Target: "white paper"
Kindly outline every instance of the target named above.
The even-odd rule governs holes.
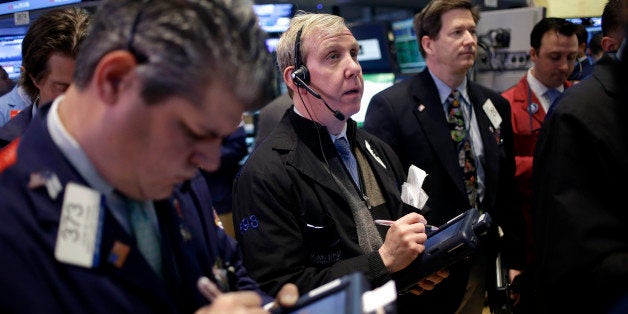
[[[363,313],[368,313],[376,311],[376,310],[396,301],[397,293],[395,284],[392,279],[385,284],[375,289],[366,292],[362,295]]]
[[[424,207],[429,197],[426,192],[421,188],[427,175],[425,171],[411,164],[408,171],[408,177],[406,182],[402,184],[401,193],[401,198],[403,202],[407,204],[415,207],[421,209]]]

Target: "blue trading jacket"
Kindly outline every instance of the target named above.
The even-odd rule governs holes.
[[[102,238],[98,250],[98,265],[92,268],[79,267],[56,261],[54,253],[66,183],[72,182],[87,186],[85,181],[65,158],[53,142],[48,132],[45,119],[39,115],[21,138],[13,142],[0,152],[0,312],[5,313],[191,313],[209,302],[197,291],[196,282],[200,276],[211,276],[213,266],[229,264],[235,267],[238,290],[259,290],[257,284],[248,275],[241,262],[241,255],[236,241],[228,236],[219,227],[211,206],[211,197],[201,176],[179,187],[171,199],[155,202],[161,232],[166,280],[159,280],[128,235],[106,207],[102,227]],[[44,185],[33,184],[32,174],[55,174],[60,181],[60,194],[53,198]],[[125,245],[130,249],[126,255],[114,248],[116,243]],[[125,258],[123,263],[118,259],[122,254]],[[271,299],[260,292],[266,301]]]

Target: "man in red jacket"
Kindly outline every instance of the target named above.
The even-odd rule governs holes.
[[[561,95],[564,90],[573,84],[567,79],[573,71],[578,52],[578,42],[575,25],[561,18],[544,18],[535,25],[531,33],[530,39],[531,45],[530,55],[534,65],[521,79],[516,85],[503,92],[502,96],[510,102],[512,115],[511,116],[514,135],[514,146],[516,166],[516,182],[519,188],[521,205],[526,221],[526,250],[529,263],[533,261],[531,226],[532,165],[535,146],[537,142],[540,128],[552,103]]]

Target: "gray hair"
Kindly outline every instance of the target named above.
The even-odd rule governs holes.
[[[289,27],[281,36],[276,49],[277,61],[279,68],[281,72],[289,66],[295,65],[295,45],[297,38],[297,33],[302,30],[300,41],[303,42],[303,38],[315,35],[333,34],[343,32],[347,27],[343,18],[335,15],[319,13],[310,13],[303,11],[297,11],[294,17],[291,19]],[[304,45],[299,45],[299,53],[301,57],[300,63],[305,65],[304,61],[308,51],[304,50]]]
[[[101,58],[113,50],[128,50],[135,55],[139,64],[137,73],[144,83],[142,95],[145,101],[151,103],[173,96],[178,96],[196,100],[201,99],[212,81],[223,80],[234,89],[234,93],[245,106],[245,110],[256,110],[273,97],[272,81],[272,58],[265,45],[266,33],[260,28],[250,0],[106,0],[100,6],[92,22],[90,36],[86,39],[77,59],[74,81],[79,90],[88,85]]]

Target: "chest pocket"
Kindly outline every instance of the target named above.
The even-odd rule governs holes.
[[[309,256],[310,261],[313,265],[325,267],[333,264],[342,259],[341,242],[337,231],[335,222],[330,217],[326,216],[325,222],[321,225],[314,225],[306,223],[303,227],[304,240]]]

